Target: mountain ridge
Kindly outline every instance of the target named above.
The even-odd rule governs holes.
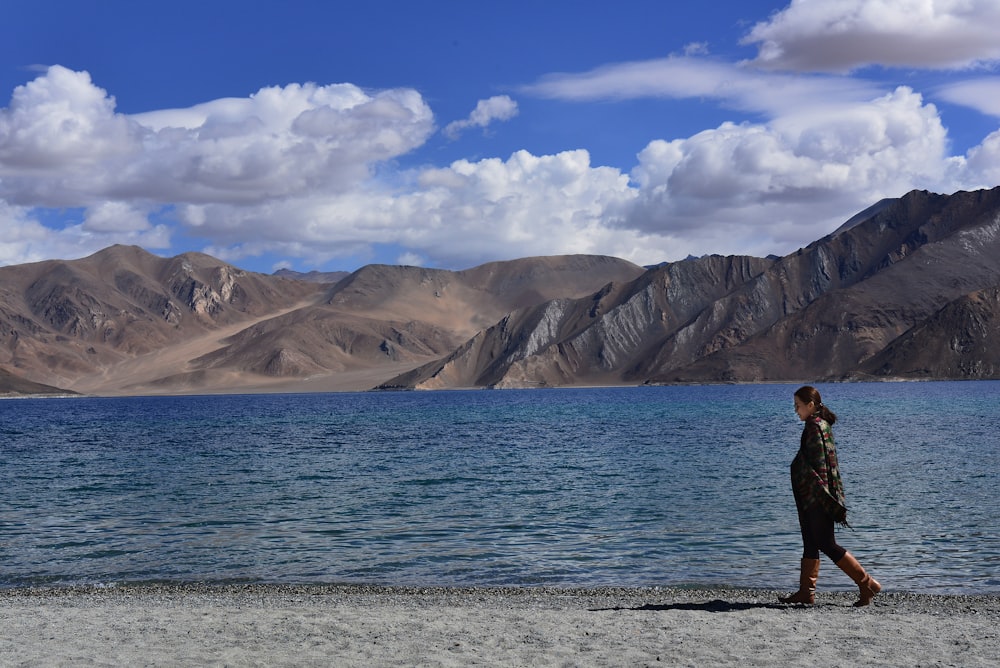
[[[1000,188],[942,195],[920,190],[876,203],[824,237],[783,257],[707,256],[643,267],[609,256],[577,255],[527,258],[489,263],[459,271],[389,265],[367,265],[353,272],[256,274],[196,252],[163,259],[134,246],[113,246],[84,259],[0,267],[0,393],[29,394],[23,387],[92,394],[160,394],[210,392],[549,387],[580,385],[1000,377],[997,288],[1000,284]]]

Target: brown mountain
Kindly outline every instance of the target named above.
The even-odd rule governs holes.
[[[724,346],[684,368],[660,371],[654,380],[688,379],[781,380],[854,377],[864,363],[911,329],[925,322],[950,302],[974,291],[1000,285],[1000,187],[989,191],[961,192],[948,196],[914,191],[871,217],[779,261],[751,290],[768,298],[755,300],[747,289],[732,297],[732,302],[773,305],[781,297],[780,318],[745,318],[756,326],[736,345]]]
[[[1000,286],[971,293],[953,301],[922,323],[914,327],[864,363],[852,377],[860,379],[898,378],[925,379],[993,379],[1000,377]]]
[[[299,272],[288,269],[281,269],[272,274],[278,277],[310,282],[333,284],[338,282],[349,275],[349,272],[344,271],[326,272],[313,271],[307,272]]]
[[[608,283],[602,289],[583,298],[561,298],[513,311],[493,326],[478,333],[449,356],[385,383],[383,388],[416,387],[426,389],[481,386],[510,387],[633,382],[623,373],[660,353],[664,332],[674,331],[738,287],[762,272],[774,261],[755,258],[725,258],[716,256],[664,265],[648,271],[633,281]]]
[[[0,268],[0,369],[25,380],[77,391],[122,390],[146,371],[156,376],[160,368],[183,364],[183,358],[173,358],[169,352],[194,341],[209,342],[221,332],[242,328],[254,321],[321,297],[323,286],[245,272],[203,254],[189,253],[170,259],[159,258],[137,247],[114,246],[82,260],[44,262]]]
[[[368,389],[401,372],[446,355],[475,332],[518,307],[545,301],[559,295],[582,296],[609,281],[633,278],[644,273],[641,267],[616,258],[575,255],[496,262],[460,272],[403,266],[371,265],[361,268],[330,288],[318,303],[260,322],[224,340],[223,346],[190,362],[194,377],[209,369],[252,374],[276,379],[281,384],[299,389]],[[180,376],[170,379],[175,383],[184,379]]]
[[[1000,285],[1000,188],[996,189],[943,196],[917,190],[895,201],[882,202],[823,239],[783,258],[705,257],[661,266],[626,284],[612,284],[585,298],[555,300],[516,311],[466,341],[448,356],[385,382],[383,388],[434,388],[472,386],[523,387],[593,383],[784,381],[856,377],[870,373],[863,365],[913,328],[923,325],[948,304],[972,292]],[[953,317],[933,334],[965,337],[963,320]],[[959,369],[949,367],[930,374],[899,371],[898,376],[965,377]],[[964,367],[985,369],[979,377],[996,377],[987,361],[971,354]],[[1000,344],[1000,332],[986,328],[986,342]]]
[[[999,378],[997,313],[1000,284],[1000,193],[999,189],[941,195],[916,190],[899,199],[882,201],[850,219],[832,234],[782,258],[705,256],[645,269],[619,259],[596,256],[530,258],[453,271],[373,264],[343,277],[332,274],[288,278],[247,272],[197,252],[164,259],[134,247],[112,247],[83,260],[45,262],[0,268],[0,394],[69,391],[96,394],[361,390],[373,388],[532,387],[567,385],[893,378]]]
[[[135,247],[114,247],[78,261],[53,261],[0,268],[0,368],[11,376],[0,376],[0,393],[19,379],[82,392],[107,394],[326,389],[365,389],[412,367],[446,354],[485,323],[493,322],[512,309],[558,296],[587,294],[608,281],[629,279],[642,274],[642,268],[620,259],[591,256],[532,258],[488,265],[460,272],[374,265],[363,268],[332,285],[318,280],[295,280],[246,272],[207,256],[191,253],[164,260]]]
[[[60,395],[75,394],[58,388],[38,383],[31,382],[13,375],[0,368],[0,397],[17,397],[27,395],[39,396],[52,395]]]

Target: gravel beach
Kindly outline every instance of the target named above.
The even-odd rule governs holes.
[[[1000,666],[1000,596],[953,596],[894,593],[880,594],[869,608],[852,608],[855,597],[848,593],[818,593],[815,607],[777,605],[775,591],[739,589],[606,588],[591,589],[525,588],[434,588],[253,585],[164,585],[40,588],[0,590],[0,664],[5,666],[132,665],[173,666],[242,665],[433,666],[524,666],[765,665]]]

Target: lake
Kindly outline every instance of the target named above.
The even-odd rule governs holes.
[[[795,589],[801,546],[788,472],[802,430],[791,403],[796,384],[663,387],[111,398],[16,399],[0,402],[0,586],[181,582],[360,583],[399,585],[722,586]],[[1000,460],[1000,382],[820,384],[824,401],[840,417],[834,429],[853,530],[838,528],[838,538],[889,590],[935,593],[1000,592],[1000,515],[996,503]],[[854,585],[824,558],[820,590],[850,590]]]

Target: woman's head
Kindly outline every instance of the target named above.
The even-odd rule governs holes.
[[[795,410],[800,419],[804,421],[809,417],[818,413],[822,419],[832,425],[836,420],[836,415],[823,404],[821,396],[818,390],[811,386],[802,386],[794,394],[794,400]]]

